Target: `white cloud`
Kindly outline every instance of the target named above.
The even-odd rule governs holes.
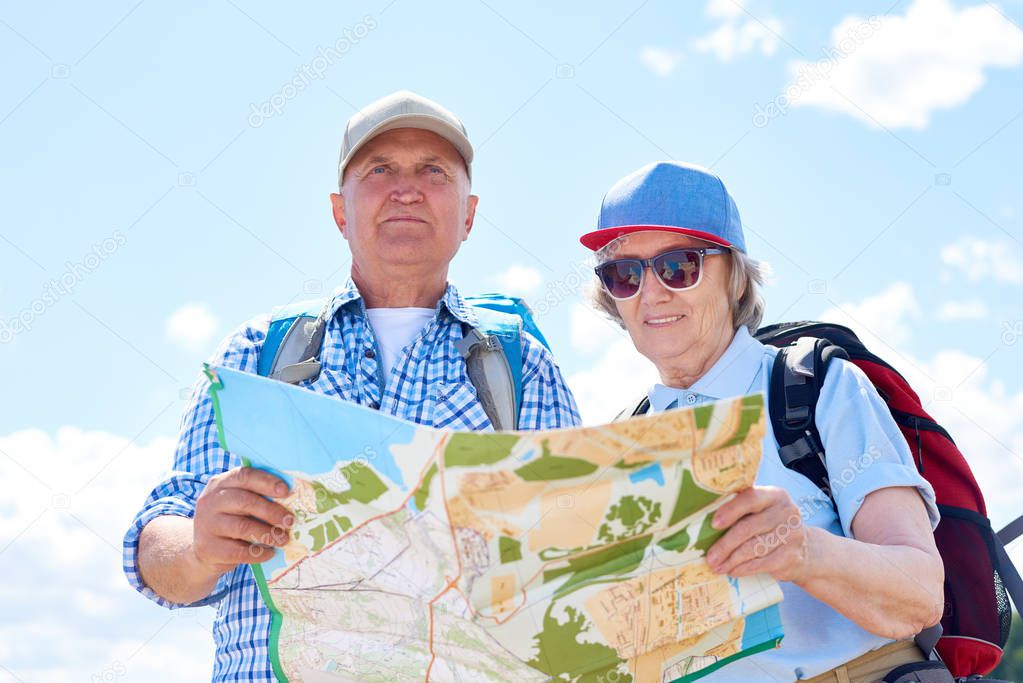
[[[684,58],[684,53],[677,50],[672,50],[651,46],[647,46],[641,51],[640,58],[644,65],[646,66],[657,75],[662,77],[666,77],[673,73]]]
[[[723,62],[730,62],[738,56],[757,51],[768,57],[776,53],[783,30],[783,23],[774,16],[754,17],[746,8],[745,2],[738,0],[709,0],[705,8],[706,15],[719,21],[719,25],[708,34],[691,42],[691,49],[696,52],[712,54]],[[659,77],[666,77],[674,73],[685,57],[684,51],[653,46],[645,46],[640,53],[640,61]]]
[[[168,318],[165,324],[165,332],[168,340],[181,346],[190,351],[204,351],[216,332],[218,321],[205,303],[183,305],[172,313]]]
[[[911,320],[920,315],[920,307],[911,286],[904,282],[896,282],[880,293],[866,298],[859,302],[848,302],[836,304],[821,314],[821,319],[842,324],[853,329],[868,347],[876,348],[880,346],[896,349],[904,347],[909,340]]]
[[[969,280],[975,282],[985,278],[990,278],[998,282],[1010,284],[1023,284],[1023,260],[1012,246],[1006,243],[999,243],[968,236],[954,244],[945,246],[941,252],[942,263],[954,269],[941,272],[944,280],[955,279],[958,274],[965,273]]]
[[[585,353],[591,353],[608,347],[618,340],[627,336],[625,331],[587,305],[577,303],[573,307],[571,314],[571,342],[573,349]]]
[[[534,294],[540,287],[543,281],[541,273],[535,267],[513,264],[505,270],[494,276],[493,280],[501,293],[516,296],[528,296]]]
[[[635,401],[659,379],[654,365],[637,352],[626,332],[588,306],[577,302],[571,310],[571,345],[574,352],[587,358],[586,369],[567,376],[567,382],[575,397],[585,424],[601,424],[611,421],[631,402]]]
[[[744,13],[745,3],[738,0],[709,0],[706,7],[705,11],[708,16],[720,18],[734,18]]]
[[[848,114],[873,126],[877,123],[889,128],[924,129],[935,111],[953,108],[963,104],[983,86],[988,68],[1016,66],[1023,60],[1023,32],[1006,20],[992,3],[980,4],[957,9],[947,0],[914,0],[903,16],[867,19],[853,15],[846,16],[832,31],[832,46],[816,64],[800,61],[790,63],[793,82],[786,90],[800,93],[792,103],[796,106],[812,106]],[[825,67],[829,70],[807,87],[805,81],[811,74],[820,74]]]
[[[728,0],[716,1],[712,0],[707,7],[707,13],[712,16],[724,18],[725,22],[709,34],[694,41],[692,48],[698,52],[711,53],[724,62],[731,62],[735,57],[757,51],[766,56],[771,56],[776,52],[779,44],[779,37],[783,31],[783,23],[775,17],[752,18],[748,16],[741,8]]]
[[[988,317],[989,313],[989,309],[984,301],[979,299],[972,299],[960,301],[946,301],[938,311],[938,319],[945,321],[970,320],[981,320]]]
[[[623,409],[643,395],[659,379],[656,370],[652,363],[638,353],[628,337],[613,342],[597,360],[590,364],[588,369],[569,376],[567,381],[575,396],[585,424],[601,424],[613,420]]]
[[[6,491],[0,505],[0,559],[5,570],[0,592],[5,617],[0,627],[0,655],[4,666],[20,680],[70,681],[105,680],[156,682],[209,679],[213,658],[211,627],[214,610],[207,608],[169,612],[154,605],[129,587],[121,569],[121,537],[146,495],[171,463],[174,441],[163,436],[142,445],[112,434],[62,427],[52,436],[35,428],[0,436],[0,479]]]

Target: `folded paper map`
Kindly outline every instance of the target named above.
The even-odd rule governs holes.
[[[539,432],[477,433],[435,429],[297,387],[229,369],[208,368],[221,445],[249,464],[281,475],[292,488],[279,502],[295,513],[290,543],[252,571],[272,618],[269,656],[280,681],[522,681],[659,682],[695,680],[735,659],[777,646],[782,634],[776,605],[782,597],[779,585],[767,576],[735,578],[711,573],[702,556],[721,533],[710,526],[710,515],[733,493],[754,483],[765,426],[762,395],[756,394],[600,426]]]

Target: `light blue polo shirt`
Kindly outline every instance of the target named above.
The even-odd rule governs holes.
[[[827,465],[838,510],[837,514],[829,499],[807,478],[783,466],[778,454],[778,444],[769,425],[763,441],[763,456],[755,483],[785,488],[801,511],[804,523],[852,538],[851,524],[864,499],[871,491],[894,486],[916,486],[925,502],[933,529],[939,518],[932,487],[917,471],[907,444],[884,403],[865,374],[852,363],[837,359],[830,364],[817,407],[817,425],[826,451]],[[867,632],[792,583],[781,582],[784,599],[780,606],[784,637],[780,648],[743,658],[702,679],[711,682],[790,681],[813,677],[892,641]],[[768,402],[770,372],[778,349],[756,341],[745,327],[740,327],[722,357],[690,389],[678,389],[656,384],[649,393],[651,411],[663,411],[675,401],[679,407],[688,407],[714,400],[763,391]]]

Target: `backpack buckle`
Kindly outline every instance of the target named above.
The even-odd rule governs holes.
[[[792,464],[809,457],[815,457],[820,458],[823,462],[824,451],[823,447],[811,430],[806,429],[801,437],[779,449],[779,456],[784,466],[788,468],[792,468]]]
[[[462,339],[454,341],[456,348],[463,358],[468,358],[472,353],[478,349],[483,352],[502,351],[500,340],[496,335],[490,334],[485,334],[478,329],[471,327],[465,331]]]
[[[486,350],[491,351],[501,351],[501,343],[499,339],[496,335],[491,334],[486,336],[484,340]]]

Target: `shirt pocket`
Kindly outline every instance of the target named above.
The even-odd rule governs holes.
[[[350,402],[357,402],[357,392],[352,378],[346,372],[323,369],[314,380],[301,382],[298,386],[315,392],[340,398]]]
[[[494,432],[494,427],[484,410],[473,387],[465,383],[454,383],[438,382],[433,385],[431,393],[435,391],[429,417],[432,427],[459,431]]]

